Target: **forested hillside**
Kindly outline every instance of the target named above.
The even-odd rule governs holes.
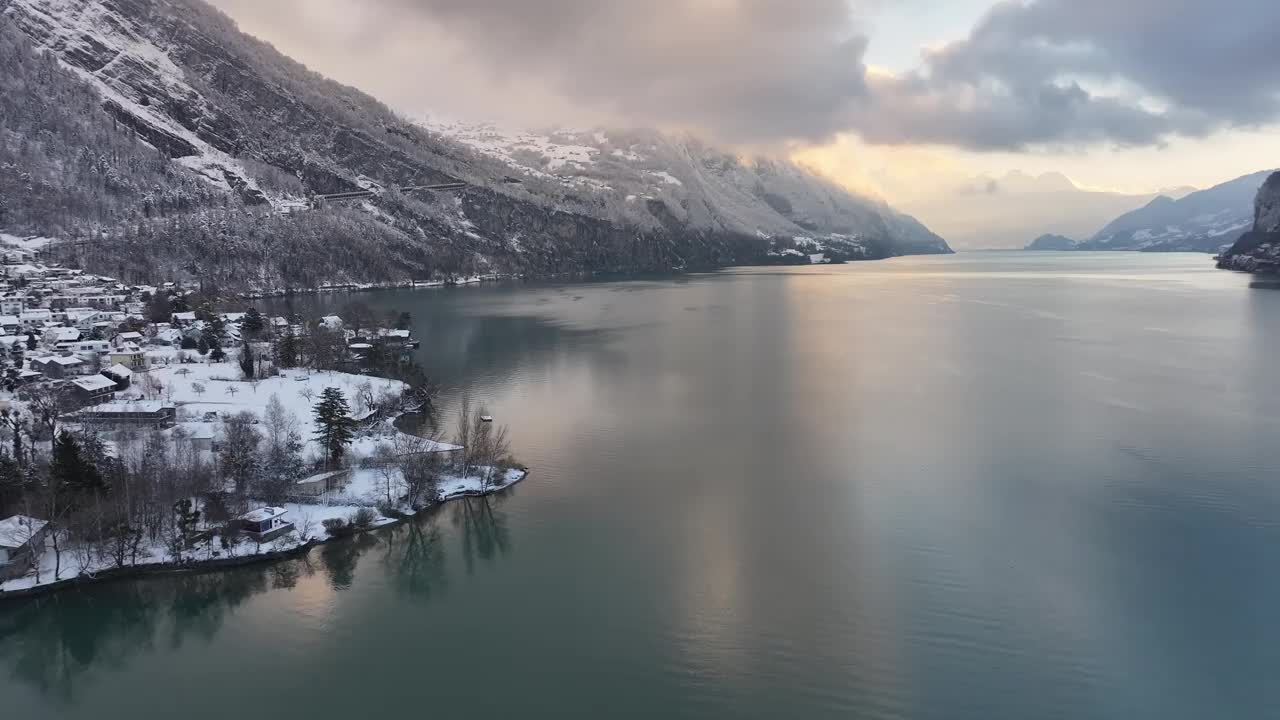
[[[599,182],[589,186],[519,165],[409,122],[365,94],[317,75],[239,30],[228,18],[199,0],[0,0],[0,128],[4,132],[0,150],[0,232],[54,236],[66,258],[126,278],[195,277],[232,288],[305,287],[328,281],[389,281],[478,272],[562,273],[567,272],[663,270],[761,262],[797,245],[856,260],[949,250],[939,237],[880,203],[853,197],[787,163],[753,165],[712,149],[654,155],[643,171],[675,180],[639,198]],[[311,209],[313,195],[373,188],[370,199]],[[459,194],[398,193],[396,187],[457,180],[468,184]]]

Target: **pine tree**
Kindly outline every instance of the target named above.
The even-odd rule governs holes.
[[[256,307],[250,307],[241,322],[241,328],[244,334],[248,337],[258,337],[265,327],[265,322],[263,317]]]
[[[253,380],[256,376],[255,372],[256,359],[250,342],[246,341],[242,347],[238,360],[245,380]]]
[[[84,457],[79,444],[69,431],[63,430],[53,442],[50,464],[50,475],[58,484],[76,491],[91,491],[105,489],[105,482],[97,468]]]
[[[344,454],[346,446],[352,442],[354,421],[349,415],[349,406],[341,390],[333,387],[328,387],[322,391],[319,402],[313,410],[318,428],[314,437],[320,441],[326,452],[330,469],[336,467]]]
[[[297,340],[291,330],[286,330],[285,333],[275,345],[274,350],[276,365],[282,368],[292,368],[298,366],[298,358],[299,350]]]

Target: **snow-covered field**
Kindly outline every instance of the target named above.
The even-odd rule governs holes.
[[[222,363],[179,363],[173,351],[156,351],[148,354],[153,364],[147,375],[153,380],[135,379],[135,383],[120,399],[143,399],[145,382],[159,382],[159,390],[151,393],[151,399],[159,399],[176,404],[179,422],[201,422],[213,412],[218,420],[247,410],[261,419],[272,396],[277,396],[287,412],[298,420],[303,440],[310,441],[315,431],[313,409],[324,388],[335,387],[342,391],[354,416],[358,418],[369,412],[362,399],[366,384],[368,393],[377,398],[389,393],[400,395],[408,386],[396,380],[337,372],[320,372],[297,369],[282,370],[280,375],[251,383],[242,379],[241,369],[232,357]],[[388,441],[397,432],[385,423],[376,432],[358,436],[350,451],[355,456],[369,455],[379,443]],[[191,351],[190,356],[199,359],[198,355]]]

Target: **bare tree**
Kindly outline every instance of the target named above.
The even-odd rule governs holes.
[[[472,416],[470,395],[463,395],[458,409],[456,434],[453,442],[463,448],[459,453],[462,465],[461,469],[464,477],[469,475],[473,459],[472,436]]]
[[[202,396],[206,391],[206,388],[204,384],[199,382],[193,382],[191,388],[192,386],[192,391],[196,394],[198,398]]]
[[[224,425],[224,435],[219,457],[225,476],[234,481],[236,495],[243,498],[253,483],[260,468],[260,456],[257,450],[261,439],[253,425],[255,418],[252,413],[246,411],[228,417]]]
[[[138,381],[138,386],[146,399],[152,400],[159,396],[164,387],[162,382],[152,374],[144,373]]]
[[[59,418],[69,407],[66,393],[57,383],[45,382],[23,388],[19,396],[26,403],[36,422],[33,433],[37,435],[37,439],[46,439],[55,436]]]

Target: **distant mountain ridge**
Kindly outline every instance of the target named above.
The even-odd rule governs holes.
[[[498,153],[475,142],[474,131],[423,128],[355,89],[327,80],[240,31],[230,19],[200,0],[0,0],[1,131],[26,143],[25,150],[0,142],[0,231],[77,238],[63,249],[84,263],[125,277],[196,276],[221,285],[254,288],[311,286],[329,281],[387,281],[476,272],[550,273],[666,270],[765,262],[796,247],[817,248],[851,260],[951,251],[943,240],[916,221],[877,201],[857,197],[786,161],[745,161],[691,139],[673,139],[648,131],[609,131],[548,140],[544,149],[511,146]],[[311,195],[373,188],[364,201],[309,211]],[[399,193],[398,187],[457,180],[469,186],[457,196]],[[582,158],[556,155],[574,143],[585,150]]]
[[[1033,242],[1026,246],[1025,250],[1032,251],[1059,251],[1072,250],[1076,248],[1077,242],[1067,237],[1061,235],[1045,234],[1035,239]]]
[[[1075,238],[1089,238],[1101,227],[1119,215],[1142,206],[1155,197],[1155,193],[1137,194],[1082,188],[1062,173],[1045,173],[1037,176],[1015,170],[998,176],[984,175],[953,180],[939,190],[915,197],[906,196],[901,202],[903,208],[919,217],[929,218],[933,229],[946,237],[953,246],[971,248],[1023,248],[1029,239],[1046,233]]]
[[[1076,246],[1079,250],[1117,250],[1217,252],[1231,243],[1253,224],[1255,192],[1272,171],[1264,171],[1244,176],[1185,196],[1177,200],[1164,196],[1157,197],[1144,206],[1117,218],[1092,237]]]

